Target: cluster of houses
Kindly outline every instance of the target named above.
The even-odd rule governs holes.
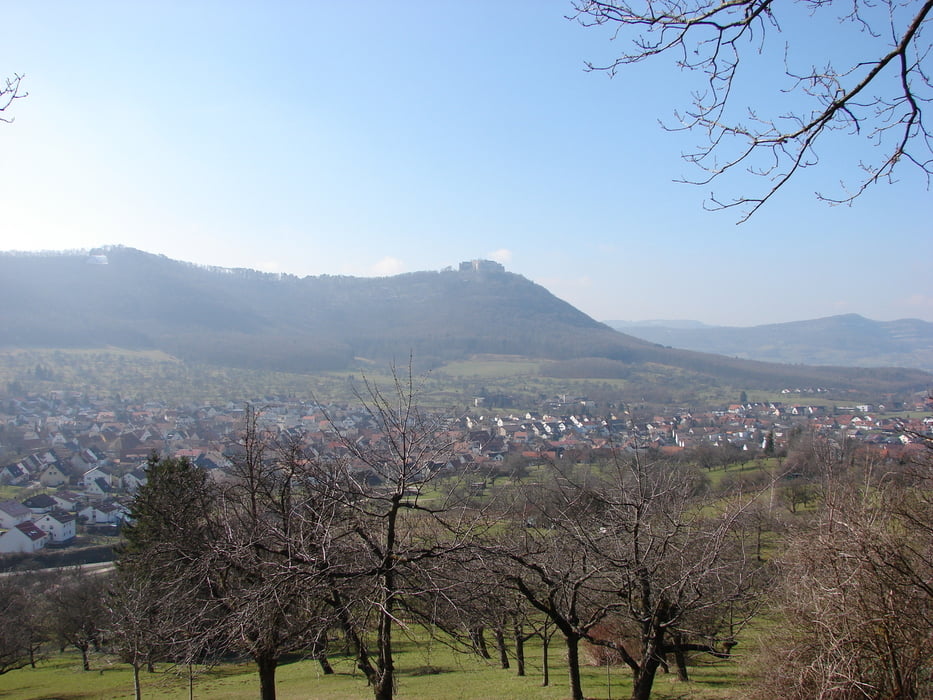
[[[0,553],[33,552],[47,546],[65,546],[76,537],[78,525],[118,525],[126,520],[133,493],[146,482],[145,463],[150,454],[184,457],[217,474],[225,472],[243,426],[245,406],[232,404],[175,408],[158,402],[136,404],[54,391],[48,395],[5,400],[0,405],[0,485],[22,487],[25,499],[0,501]],[[484,416],[479,406],[444,421],[445,442],[453,446],[448,463],[436,467],[467,470],[503,462],[584,459],[600,451],[638,446],[674,453],[704,445],[759,451],[769,443],[780,450],[794,426],[807,425],[808,429],[838,436],[842,434],[885,448],[909,447],[912,434],[932,434],[933,418],[906,420],[885,414],[883,407],[855,406],[845,410],[812,404],[746,403],[702,413],[683,411],[633,420],[629,414],[600,413],[600,407],[584,398],[561,397],[542,403],[541,410],[509,415],[496,411]],[[346,438],[362,445],[381,441],[380,427],[362,408],[346,406],[322,406],[306,401],[266,398],[261,414],[264,429],[302,440],[313,452],[337,454],[346,449]]]
[[[114,529],[127,520],[132,492],[145,482],[145,471],[142,467],[131,470],[118,479],[106,460],[83,473],[82,478],[71,482],[65,464],[51,450],[14,463],[20,470],[24,469],[36,480],[28,482],[25,491],[32,494],[20,501],[10,500],[0,501],[0,554],[19,553],[33,553],[46,547],[62,547],[71,544],[78,534],[78,522],[87,527],[108,526]]]

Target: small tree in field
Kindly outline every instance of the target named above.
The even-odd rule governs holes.
[[[46,636],[43,621],[44,605],[37,596],[29,593],[37,588],[34,577],[23,575],[6,575],[0,579],[0,618],[3,622],[0,626],[0,675],[35,663],[40,656],[40,647]]]
[[[106,577],[88,574],[76,569],[65,574],[60,582],[51,589],[48,596],[49,607],[48,614],[52,628],[62,648],[69,645],[73,646],[81,652],[83,670],[90,671],[90,650],[99,648],[102,638],[102,632],[106,624],[106,609],[104,603],[106,591]]]
[[[271,438],[261,431],[258,412],[249,408],[237,455],[228,474],[215,484],[201,468],[183,459],[150,459],[148,483],[138,492],[132,511],[133,525],[127,530],[128,547],[120,564],[124,589],[113,597],[122,651],[136,671],[148,652],[147,647],[154,637],[173,638],[170,659],[189,662],[224,649],[246,654],[254,660],[259,672],[261,697],[265,700],[275,699],[275,671],[283,654],[311,647],[331,621],[308,573],[295,574],[291,561],[303,554],[295,548],[310,543],[296,535],[310,519],[302,516],[315,505],[305,497],[301,462],[280,457]]]
[[[682,678],[687,676],[683,655],[693,652],[727,659],[736,643],[736,636],[756,611],[767,573],[757,558],[754,539],[744,536],[743,514],[754,500],[706,499],[703,481],[690,468],[674,468],[662,463],[644,464],[636,451],[628,460],[615,463],[612,478],[596,497],[605,508],[607,542],[603,542],[619,598],[618,616],[634,641],[608,641],[633,672],[632,700],[649,700],[656,674],[670,656],[675,657]]]

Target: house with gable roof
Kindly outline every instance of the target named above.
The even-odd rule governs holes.
[[[135,493],[141,486],[145,485],[148,481],[146,470],[146,464],[144,464],[123,475],[121,482],[123,489],[129,493]]]
[[[88,523],[93,524],[117,524],[125,521],[129,513],[128,509],[120,503],[113,501],[106,501],[99,503],[89,505],[78,512],[78,516],[85,518]]]
[[[7,484],[15,486],[24,484],[30,479],[30,473],[21,462],[16,462],[0,468],[0,484]]]
[[[39,481],[43,486],[55,488],[68,482],[69,477],[62,463],[52,463],[45,466],[39,473]]]
[[[47,513],[58,506],[54,498],[47,494],[36,494],[26,499],[21,503],[32,511],[33,516],[38,516]]]
[[[9,500],[0,502],[0,528],[8,529],[32,519],[33,514],[28,507],[16,501]]]
[[[76,535],[76,528],[77,518],[74,514],[67,513],[59,509],[55,509],[39,518],[35,521],[36,526],[45,531],[48,535],[48,545],[63,545],[72,541]]]
[[[33,553],[43,548],[48,541],[48,534],[31,521],[26,521],[0,531],[0,553]]]
[[[58,507],[62,510],[72,512],[76,510],[78,505],[83,498],[79,495],[70,491],[63,490],[52,494],[52,498],[56,501]]]

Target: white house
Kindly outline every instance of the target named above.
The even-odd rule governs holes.
[[[113,489],[108,481],[104,477],[100,477],[89,482],[85,481],[85,491],[89,496],[104,497],[108,496],[113,493]]]
[[[30,553],[38,551],[44,547],[48,539],[47,533],[30,521],[25,521],[5,530],[0,530],[0,553]]]
[[[122,484],[124,489],[129,493],[135,493],[139,488],[147,483],[148,479],[144,465],[129,472],[122,477]]]
[[[90,505],[79,511],[78,515],[86,519],[87,522],[93,524],[116,524],[124,521],[128,515],[128,511],[125,507],[118,503],[110,501]]]
[[[108,467],[98,465],[87,470],[82,476],[81,483],[85,488],[89,488],[95,484],[99,485],[102,479],[108,487],[112,487],[114,478],[112,470]]]
[[[9,500],[0,502],[0,528],[9,529],[17,525],[30,520],[33,516],[32,511],[21,503],[15,501]]]
[[[64,490],[52,494],[52,498],[56,501],[57,506],[63,510],[71,512],[75,511],[81,500],[81,496],[70,491]]]
[[[21,485],[26,483],[30,479],[30,474],[23,464],[18,462],[7,465],[0,469],[0,484]]]
[[[44,515],[35,522],[36,526],[46,532],[49,537],[48,544],[61,544],[66,543],[73,539],[76,535],[76,516],[60,510],[54,510]]]
[[[56,500],[48,494],[36,494],[22,501],[23,505],[30,509],[33,514],[30,519],[34,519],[39,516],[49,512],[57,506]]]

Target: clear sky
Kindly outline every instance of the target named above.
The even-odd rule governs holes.
[[[121,244],[191,262],[308,275],[380,275],[441,268],[474,258],[496,259],[600,320],[693,319],[721,325],[755,325],[855,312],[877,320],[911,317],[933,321],[933,200],[920,174],[904,168],[899,183],[872,188],[852,208],[821,205],[811,194],[846,177],[831,159],[795,182],[745,224],[736,226],[737,212],[708,213],[701,206],[711,190],[673,182],[697,174],[679,158],[697,137],[664,132],[657,123],[685,104],[693,83],[666,58],[611,78],[584,70],[585,61],[607,62],[617,48],[606,32],[569,22],[570,0],[345,2],[138,1],[28,2],[1,1],[5,32],[0,47],[0,76],[22,73],[29,96],[11,107],[14,123],[0,125],[0,250],[62,250]],[[763,70],[757,88],[780,77]]]

